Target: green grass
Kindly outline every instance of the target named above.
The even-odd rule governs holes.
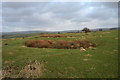
[[[71,35],[75,37],[71,38],[40,38],[42,37],[34,38],[40,35],[35,35],[30,37],[26,37],[23,39],[18,39],[14,40],[8,39],[2,41],[3,47],[2,59],[3,67],[4,68],[10,65],[19,66],[21,68],[27,64],[28,60],[36,60],[43,63],[44,67],[47,70],[43,71],[43,72],[42,76],[38,76],[41,78],[114,78],[118,77],[118,31],[114,30],[113,31],[109,31],[93,32],[87,34],[83,33],[63,33],[66,35]],[[54,40],[89,40],[97,44],[96,50],[88,49],[85,51],[80,51],[80,49],[54,49],[34,48],[22,47],[24,46],[24,42],[28,40],[36,40],[40,39],[47,40],[45,39]],[[85,55],[89,54],[92,56],[87,56]],[[3,45],[6,43],[8,43],[8,45]]]

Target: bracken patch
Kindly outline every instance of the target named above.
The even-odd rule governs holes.
[[[73,36],[69,36],[60,34],[43,34],[45,35],[40,35],[40,37],[54,37],[52,38],[61,37],[71,37]]]
[[[31,47],[42,48],[51,48],[64,49],[75,49],[83,47],[84,48],[94,47],[97,45],[95,43],[91,43],[91,42],[85,40],[81,41],[75,40],[76,41],[71,41],[59,40],[55,41],[51,40],[28,40],[30,41],[26,41],[25,44],[27,47]]]

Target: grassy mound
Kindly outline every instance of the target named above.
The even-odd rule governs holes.
[[[28,40],[30,41],[26,41],[25,44],[27,47],[31,47],[44,48],[51,48],[64,49],[75,49],[83,47],[84,48],[94,47],[97,45],[94,43],[92,43],[88,41],[83,40],[85,41],[76,41],[78,40],[72,41],[58,40],[57,41],[49,40]]]

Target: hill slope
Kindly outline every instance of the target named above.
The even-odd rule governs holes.
[[[14,67],[9,75],[6,76],[9,77],[21,77],[19,76],[28,77],[48,78],[114,78],[118,77],[118,73],[117,75],[118,69],[118,32],[117,30],[114,30],[110,31],[92,32],[87,34],[81,33],[63,33],[64,35],[68,35],[73,36],[75,37],[67,38],[53,38],[39,37],[39,34],[34,35],[30,37],[6,39],[3,39],[3,44],[2,42],[3,48],[3,69],[5,70],[6,67],[10,66]],[[65,41],[73,40],[88,40],[97,44],[97,47],[94,49],[86,49],[86,51],[80,51],[80,49],[60,49],[40,48],[31,48],[24,46],[24,42],[28,40],[40,40],[67,40]],[[23,75],[24,73],[23,67],[26,68],[28,64],[34,65],[30,63],[32,62],[38,62],[43,67],[38,69],[37,64],[34,70],[31,70],[35,73],[31,75]],[[36,69],[40,70],[40,74],[39,76],[37,72],[35,72],[35,70]],[[23,73],[20,73],[21,70],[21,72],[23,71]],[[29,71],[28,73],[30,73],[30,70]]]

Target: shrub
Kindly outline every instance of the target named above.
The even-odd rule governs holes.
[[[3,44],[6,45],[8,45],[8,43]]]

